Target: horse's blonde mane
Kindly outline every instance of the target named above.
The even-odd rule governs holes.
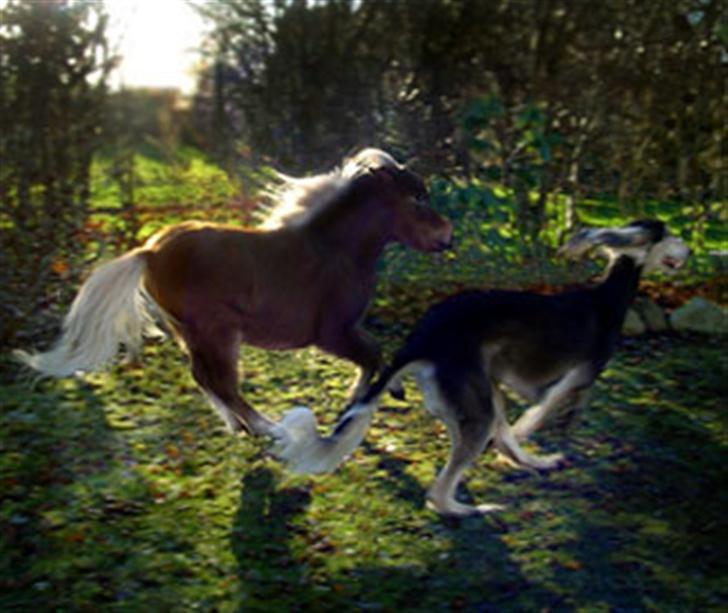
[[[336,201],[338,196],[350,185],[353,180],[370,170],[385,167],[400,168],[401,166],[392,156],[381,150],[373,148],[366,148],[350,158],[345,159],[342,165],[330,172],[303,178],[291,177],[278,172],[277,178],[280,183],[268,189],[267,196],[270,204],[264,212],[265,216],[260,225],[262,229],[273,230],[286,226],[303,226],[320,212]]]

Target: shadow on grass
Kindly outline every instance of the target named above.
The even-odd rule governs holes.
[[[677,607],[717,607],[728,592],[725,587],[727,549],[724,536],[728,530],[725,514],[728,504],[723,463],[726,453],[725,438],[721,439],[725,419],[715,399],[726,397],[725,363],[721,366],[697,345],[689,352],[667,353],[660,361],[669,374],[656,367],[655,355],[623,364],[618,373],[618,389],[608,391],[594,409],[595,439],[603,441],[612,449],[608,456],[596,461],[581,457],[577,463],[582,464],[591,482],[573,493],[593,496],[592,514],[570,518],[579,535],[568,549],[581,563],[583,578],[561,576],[573,589],[578,600],[597,599],[618,608],[669,603]],[[630,388],[628,383],[638,377],[640,388]],[[679,371],[688,378],[674,377]],[[643,383],[652,379],[653,386]]]
[[[377,441],[333,477],[278,482],[278,467],[258,459],[254,448],[219,434],[218,420],[189,388],[178,385],[154,386],[149,379],[169,377],[172,350],[151,362],[143,373],[118,371],[102,385],[79,382],[47,382],[32,390],[7,380],[0,388],[0,610],[35,610],[114,606],[130,610],[169,610],[181,608],[265,610],[329,610],[333,608],[496,611],[523,610],[694,610],[719,609],[726,596],[725,508],[728,504],[724,482],[726,369],[719,345],[667,339],[656,344],[644,340],[625,351],[600,381],[593,402],[570,437],[561,439],[546,431],[540,440],[545,451],[565,450],[573,465],[544,477],[492,467],[490,453],[467,474],[460,496],[480,502],[503,502],[507,510],[484,518],[444,519],[423,509],[425,489],[446,457],[446,445],[422,427],[416,405],[386,415]],[[235,486],[245,474],[238,504]]]
[[[566,451],[573,463],[564,472],[537,476],[519,470],[503,474],[501,491],[495,499],[508,503],[509,512],[485,518],[435,520],[427,529],[446,536],[453,546],[438,559],[423,560],[424,569],[358,568],[351,574],[359,579],[363,592],[376,588],[380,594],[396,580],[407,587],[394,592],[387,606],[401,606],[417,595],[422,604],[479,610],[572,608],[582,606],[619,610],[656,607],[716,607],[725,600],[726,552],[723,535],[728,531],[724,510],[728,505],[722,462],[726,452],[725,419],[717,400],[726,396],[725,359],[716,358],[716,346],[706,348],[706,341],[673,349],[669,336],[630,352],[613,375],[599,385],[598,397],[574,432],[576,440],[542,438],[545,449]],[[419,510],[424,504],[425,486],[407,473],[407,462],[365,443],[366,453],[379,455],[377,480],[382,489]],[[460,493],[463,500],[474,502],[467,490],[467,479]]]
[[[343,606],[366,609],[385,610],[404,607],[408,610],[459,609],[468,607],[483,611],[498,611],[515,600],[523,607],[557,607],[563,598],[547,589],[533,584],[523,576],[498,537],[503,529],[499,523],[478,517],[466,519],[445,519],[434,516],[425,531],[431,537],[450,542],[447,549],[414,565],[380,564],[354,564],[345,570],[331,573],[319,573],[312,567],[326,564],[309,564],[310,552],[304,550],[298,555],[293,551],[291,542],[294,536],[302,536],[320,554],[327,555],[327,547],[331,547],[332,555],[342,556],[342,552],[323,542],[314,543],[315,539],[296,518],[306,513],[311,497],[306,490],[294,488],[277,490],[275,477],[268,469],[257,469],[243,479],[240,507],[233,524],[231,536],[232,548],[238,562],[240,585],[240,610],[248,610],[263,607],[290,610],[326,609]],[[391,475],[382,479],[382,488],[392,490],[419,511],[422,497],[411,495],[421,486],[403,471],[400,461],[385,454],[379,465]],[[362,532],[360,539],[366,540],[370,535]]]
[[[285,489],[277,490],[275,477],[269,469],[258,468],[243,478],[240,505],[231,530],[231,548],[237,560],[240,585],[239,601],[242,610],[268,606],[272,603],[288,602],[293,607],[311,601],[312,596],[305,571],[302,566],[294,557],[289,545],[294,527],[291,522],[297,516],[305,513],[310,501],[310,495],[304,489]]]
[[[570,602],[581,605],[606,606],[613,610],[671,607],[682,610],[717,607],[727,595],[725,585],[727,551],[724,536],[728,530],[724,512],[728,504],[722,460],[726,455],[725,418],[718,399],[726,397],[726,364],[718,343],[702,340],[673,347],[674,339],[666,336],[630,346],[627,354],[620,356],[611,373],[598,384],[598,392],[574,441],[558,441],[573,463],[568,470],[537,481],[535,496],[562,518],[561,530],[574,536],[558,545],[557,552],[569,562],[555,566],[550,579],[570,594]],[[557,450],[546,432],[539,439],[549,451]]]
[[[103,472],[108,461],[113,437],[106,420],[101,402],[88,387],[80,383],[72,390],[57,390],[55,382],[43,382],[35,388],[25,384],[6,385],[0,388],[0,423],[3,453],[0,457],[0,495],[3,519],[0,564],[0,608],[56,606],[74,601],[73,587],[55,581],[55,573],[70,562],[81,570],[86,561],[80,559],[84,541],[89,537],[90,523],[102,519],[104,500],[93,500],[97,507],[79,499],[84,487],[84,480]]]
[[[111,397],[98,396],[98,383],[80,380],[42,381],[35,386],[16,384],[0,386],[0,498],[2,502],[0,531],[0,610],[76,610],[106,605],[165,609],[180,600],[177,593],[166,586],[169,575],[183,565],[169,562],[186,544],[179,535],[179,526],[160,517],[161,506],[149,479],[139,470],[139,458],[132,434],[140,429],[135,417],[128,408],[130,382]]]
[[[564,597],[549,587],[532,581],[513,558],[504,538],[510,531],[509,525],[500,519],[498,513],[466,518],[443,517],[431,512],[427,531],[447,540],[450,547],[437,556],[426,560],[424,569],[414,574],[401,576],[402,584],[410,586],[409,593],[402,593],[404,597],[388,604],[399,606],[412,606],[416,609],[449,608],[453,610],[502,611],[514,606],[521,610],[549,610],[562,604]],[[377,467],[386,472],[386,476],[379,478],[382,487],[399,499],[408,502],[416,511],[426,504],[426,485],[406,473],[407,462],[379,449],[366,445],[368,452],[377,453],[380,457]],[[372,589],[377,589],[377,581],[389,574],[390,569],[367,569]],[[463,502],[477,504],[467,487],[460,484],[458,498]]]

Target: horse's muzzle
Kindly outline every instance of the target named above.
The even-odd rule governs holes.
[[[454,240],[452,236],[447,240],[442,240],[437,243],[436,251],[441,252],[453,249]]]

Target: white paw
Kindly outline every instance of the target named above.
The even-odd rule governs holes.
[[[522,442],[526,440],[531,435],[533,430],[523,423],[518,422],[511,427],[511,431],[514,437],[518,442]]]
[[[495,457],[493,463],[496,465],[508,468],[519,468],[519,464],[515,461],[508,455],[500,450],[496,448],[495,451]]]
[[[442,515],[454,517],[464,517],[487,514],[493,512],[501,511],[505,510],[505,506],[497,504],[468,505],[453,500],[437,502],[429,498],[426,503],[428,508]]]
[[[537,456],[532,458],[532,467],[538,470],[552,470],[560,467],[565,461],[564,455],[560,453],[550,454],[551,455]]]

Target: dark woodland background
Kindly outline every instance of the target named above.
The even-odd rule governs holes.
[[[131,245],[140,239],[140,210],[151,203],[214,207],[234,199],[254,201],[267,164],[291,173],[321,172],[361,145],[383,146],[433,180],[432,188],[455,218],[472,211],[479,222],[510,223],[521,245],[560,240],[579,223],[595,221],[579,208],[597,200],[614,217],[629,218],[658,211],[698,245],[724,243],[725,153],[725,83],[727,27],[722,2],[707,0],[514,1],[458,0],[281,1],[243,0],[196,3],[212,27],[201,54],[198,92],[187,98],[172,90],[108,90],[107,81],[117,61],[102,4],[69,1],[25,2],[10,0],[2,8],[0,83],[0,200],[2,204],[3,343],[11,342],[53,278],[52,261],[94,257],[78,247],[104,209],[112,209],[103,221]],[[226,177],[203,177],[202,160],[224,170]],[[38,280],[36,288],[19,287],[30,277]],[[188,172],[195,159],[200,172]]]

